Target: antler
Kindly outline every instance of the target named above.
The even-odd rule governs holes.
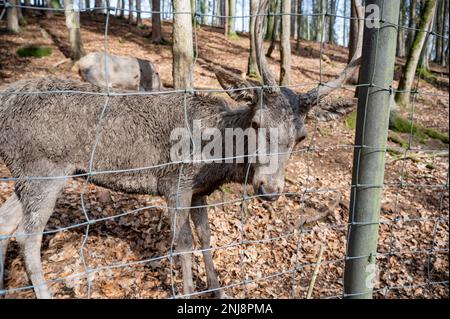
[[[268,4],[268,0],[260,0],[260,4],[255,19],[255,29],[254,27],[255,37],[254,35],[256,57],[258,68],[263,80],[264,85],[271,86],[267,91],[271,93],[277,93],[280,91],[277,83],[274,76],[268,67],[263,50],[263,38],[264,18],[267,12]]]
[[[338,88],[350,78],[358,68],[361,62],[362,44],[363,37],[361,36],[364,29],[364,11],[360,0],[355,0],[356,10],[356,19],[358,19],[358,38],[355,53],[351,60],[346,67],[337,78],[306,93],[298,95],[299,99],[299,107],[301,111],[305,113],[309,111],[313,105],[316,105],[317,101],[325,97]]]

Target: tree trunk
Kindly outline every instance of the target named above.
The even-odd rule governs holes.
[[[346,46],[347,30],[347,20],[345,17],[343,20],[343,46]],[[344,4],[344,16],[347,17],[347,0],[343,0]]]
[[[329,30],[328,42],[334,44],[336,43],[335,34],[335,25],[336,19],[335,14],[336,16],[336,0],[331,0],[329,1],[330,5],[330,9],[329,24]]]
[[[174,14],[173,29],[173,79],[174,89],[179,89],[192,88],[193,49],[192,30],[192,25],[191,16],[186,14]],[[191,12],[190,1],[182,0],[173,0],[173,6],[174,12]]]
[[[321,42],[326,40],[325,37],[325,26],[324,22],[325,22],[322,14],[326,11],[326,7],[324,1],[325,0],[316,0],[315,12],[320,15],[316,15],[316,31],[315,29],[316,34],[315,38],[317,42]]]
[[[406,44],[408,52],[409,52],[415,35],[415,31],[417,19],[416,16],[417,4],[417,0],[410,0],[409,14],[408,25],[408,29],[407,44]]]
[[[8,7],[7,10],[7,26],[8,30],[14,33],[16,33],[20,32],[19,23],[19,19],[18,8],[16,7]],[[10,0],[11,5],[17,5],[18,0]]]
[[[277,0],[276,2],[276,6],[274,10],[274,14],[278,14],[274,16],[274,26],[271,38],[271,42],[267,52],[266,55],[267,57],[271,57],[272,53],[276,46],[276,44],[280,39],[279,33],[281,19],[279,13],[280,13],[280,1],[283,1],[281,0]]]
[[[66,22],[66,25],[69,31],[69,40],[71,48],[71,58],[75,61],[79,60],[85,53],[82,43],[80,31],[80,26],[79,11],[75,11],[73,5],[73,0],[64,0],[64,6]]]
[[[444,35],[445,30],[444,26],[445,22],[445,10],[444,6],[446,1],[438,1],[438,6],[437,8],[435,21],[436,23],[436,31],[438,35],[438,36],[435,37],[435,51],[436,53],[434,61],[437,63],[442,63],[443,44],[444,40],[442,36]]]
[[[405,26],[406,22],[407,11],[406,8],[406,3],[403,1],[401,1],[400,6],[400,10],[399,23],[400,27],[398,28],[397,39],[397,56],[400,57],[405,57],[406,53],[406,46],[405,42],[406,34],[406,29],[402,26]]]
[[[297,14],[298,12],[297,21],[297,31],[296,29],[297,34],[296,49],[298,51],[300,47],[300,41],[302,38],[302,26],[303,20],[301,15],[302,13],[302,0],[298,0],[297,7]]]
[[[403,92],[396,92],[395,99],[396,103],[401,106],[405,106],[408,102],[410,98],[410,93],[414,79],[420,56],[422,50],[426,39],[427,32],[416,32],[411,48],[409,52],[407,61],[399,83],[398,90]],[[419,30],[429,31],[428,30],[436,5],[436,0],[425,0],[421,15],[419,26]]]
[[[161,0],[151,0],[152,8],[152,42],[156,44],[158,44],[162,42],[161,23],[161,16],[160,9],[161,11],[160,3],[161,5]]]
[[[444,17],[443,30],[447,32],[443,32],[448,38],[449,32],[448,33],[450,21],[449,16],[449,2],[445,0],[444,5]],[[443,38],[442,53],[441,52],[442,57],[441,66],[448,66],[449,50],[449,41],[447,38],[447,45],[445,45],[445,41]]]
[[[209,10],[209,0],[202,0],[202,8],[201,6],[202,12],[202,23],[203,25],[207,25],[208,23],[208,15],[207,17]]]
[[[132,24],[133,22],[133,6],[134,2],[133,0],[129,0],[129,9],[128,20],[129,24]]]
[[[363,37],[363,34],[359,34],[359,24],[364,22],[364,21],[356,19],[359,15],[360,16],[364,17],[364,9],[361,3],[361,0],[351,0],[351,16],[352,18],[350,22],[349,45],[348,63],[350,62],[355,53],[358,51],[357,43],[358,43],[358,37]],[[359,72],[355,71],[353,76],[349,78],[348,83],[353,85],[358,84]],[[361,40],[359,43],[363,44]]]
[[[141,10],[141,0],[136,0],[136,11],[137,9],[136,16],[137,14],[136,22],[138,26],[142,25]]]
[[[120,2],[118,6],[119,7],[118,14],[115,15],[118,15],[120,19],[123,19],[124,18],[124,14],[125,0],[118,0],[118,2]]]
[[[296,14],[297,10],[297,1],[295,0],[291,0],[291,14],[290,19],[291,17],[290,27],[291,25],[290,36],[294,39],[298,38],[297,37],[297,31],[296,33],[297,27],[297,18],[295,14]]]
[[[236,36],[235,25],[235,20],[234,16],[236,16],[236,0],[226,0],[228,4],[228,16],[230,16],[230,18],[228,18],[228,27],[227,36],[230,37]]]
[[[102,9],[103,5],[103,0],[95,0],[95,7],[94,14],[100,14],[104,13],[104,10]]]
[[[229,13],[229,1],[227,0],[222,0],[223,17],[224,25],[224,35],[227,36],[228,36],[229,22],[229,17],[228,19]]]
[[[276,11],[276,6],[277,0],[271,0],[269,4],[269,10],[268,8],[269,14],[266,21],[267,21],[266,25],[267,24],[265,36],[265,40],[267,40],[268,41],[272,39],[273,35],[274,26],[275,20],[275,16],[273,15]]]
[[[254,15],[257,13],[258,7],[258,0],[250,0],[250,24],[249,28],[250,42],[250,46],[247,71],[247,76],[255,78],[259,76],[259,74],[256,61],[255,40],[254,30],[255,26],[255,19]]]
[[[280,74],[280,85],[289,85],[291,77],[291,57],[290,34],[291,30],[290,26],[291,20],[290,14],[291,10],[291,0],[281,0],[281,14],[282,12],[281,21],[281,25],[280,48],[281,63]]]

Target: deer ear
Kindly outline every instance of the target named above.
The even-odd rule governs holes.
[[[257,93],[251,84],[245,80],[231,73],[224,70],[216,70],[215,74],[221,86],[225,90],[227,90],[227,94],[234,100],[238,102],[244,101],[249,103],[253,103],[256,99]]]

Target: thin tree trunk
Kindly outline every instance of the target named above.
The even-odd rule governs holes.
[[[406,48],[405,39],[406,35],[405,28],[402,26],[405,26],[407,12],[406,7],[406,2],[402,1],[401,0],[400,6],[401,4],[400,11],[399,23],[400,27],[398,28],[397,39],[397,56],[400,57],[405,57],[406,53]]]
[[[330,10],[329,23],[328,42],[334,44],[336,43],[335,34],[335,28],[336,16],[335,18],[336,12],[336,0],[331,0],[329,1],[330,5]]]
[[[235,26],[235,20],[234,16],[236,16],[236,0],[225,0],[228,4],[228,16],[230,16],[231,17],[227,19],[228,21],[228,29],[227,36],[232,37],[236,35]]]
[[[141,10],[141,0],[136,0],[136,11],[137,9],[136,16],[137,14],[136,22],[138,26],[142,25]]]
[[[273,36],[274,25],[275,21],[275,16],[273,15],[276,11],[276,6],[277,0],[271,0],[269,4],[269,10],[268,8],[269,14],[267,18],[267,24],[265,36],[265,40],[271,40]]]
[[[173,83],[175,89],[179,89],[192,88],[193,47],[192,32],[192,21],[190,15],[182,14],[174,14],[173,31]],[[190,1],[182,0],[173,0],[173,8],[174,12],[191,12]]]
[[[359,25],[365,21],[357,19],[357,17],[364,17],[364,9],[361,3],[361,0],[351,0],[351,16],[349,40],[349,47],[348,62],[350,62],[355,54],[360,48],[356,47],[358,42],[362,44],[362,41],[358,41],[358,37],[363,37],[363,34],[359,34]],[[358,84],[359,72],[355,71],[353,77],[348,78],[348,83],[353,84]]]
[[[289,85],[291,77],[291,57],[290,34],[291,30],[290,26],[291,20],[290,14],[291,10],[291,0],[281,0],[281,14],[282,12],[281,21],[280,52],[281,59],[280,78],[280,85]]]
[[[75,11],[73,5],[73,0],[64,0],[64,6],[66,22],[66,25],[69,31],[69,40],[71,48],[71,58],[75,61],[79,60],[85,53],[82,43],[80,31],[80,26],[79,11]]]
[[[229,13],[229,1],[227,0],[222,0],[223,17],[224,25],[224,35],[227,36],[228,36],[229,22],[229,17],[228,19]]]
[[[151,0],[152,8],[152,42],[158,44],[162,42],[161,25],[161,15],[160,11],[161,9],[160,4],[161,6],[161,0]],[[175,14],[174,17],[176,16]]]
[[[276,44],[280,39],[279,33],[280,25],[280,20],[281,22],[280,15],[277,13],[280,13],[280,1],[283,1],[281,0],[277,0],[276,2],[276,6],[274,10],[275,15],[273,32],[272,33],[271,41],[270,45],[266,54],[267,57],[271,57],[272,53],[276,46]]]
[[[297,31],[296,29],[297,34],[296,49],[298,51],[300,47],[300,42],[302,38],[302,26],[303,20],[301,15],[302,13],[302,0],[298,0],[297,7],[297,14],[298,12],[297,21]]]
[[[347,30],[347,18],[344,18],[343,21],[343,46],[346,46]],[[347,0],[343,0],[344,4],[344,17],[347,17]]]
[[[398,91],[395,96],[395,100],[398,105],[403,106],[407,104],[410,98],[410,94],[421,52],[424,46],[427,36],[427,32],[416,32],[416,35],[412,44],[405,67],[399,82]],[[436,5],[436,0],[425,0],[421,15],[419,26],[419,30],[427,31],[430,25]]]
[[[415,30],[417,19],[416,15],[417,5],[417,0],[410,0],[409,15],[408,24],[408,28],[407,45],[406,43],[408,53],[410,49],[415,35]]]
[[[444,6],[446,1],[438,1],[438,5],[437,9],[436,14],[437,15],[435,19],[436,23],[436,30],[438,34],[439,35],[435,37],[435,51],[436,53],[434,61],[437,63],[442,63],[442,59],[443,57],[442,55],[443,51],[442,49],[444,40],[442,36],[444,34],[445,28],[444,30],[445,18],[445,10]]]
[[[208,15],[207,17],[209,10],[209,0],[202,0],[202,15],[203,13],[202,19],[202,23],[203,25],[207,25],[208,23]]]
[[[133,6],[134,2],[133,0],[129,0],[129,9],[128,20],[129,24],[132,24],[133,22]]]
[[[449,33],[449,31],[448,33],[450,21],[449,14],[449,2],[445,0],[444,7],[444,12],[443,35],[447,36],[448,38]],[[447,47],[445,44],[445,39],[443,39],[442,52],[441,54],[442,56],[441,66],[448,66],[448,63],[449,41],[447,38]]]
[[[7,26],[8,30],[14,33],[18,33],[20,32],[19,21],[18,8],[16,7],[8,7],[7,10]],[[17,5],[18,0],[10,0],[11,5]]]
[[[291,13],[290,20],[291,18],[290,27],[291,25],[290,36],[294,39],[298,38],[297,37],[297,31],[296,33],[297,27],[297,18],[295,14],[296,14],[297,10],[297,1],[295,0],[291,0]]]
[[[249,28],[250,42],[250,46],[248,62],[247,71],[247,76],[255,78],[259,76],[259,74],[256,61],[255,40],[254,27],[255,29],[255,19],[254,15],[257,13],[258,5],[258,0],[250,0],[250,24]]]
[[[95,7],[94,14],[100,14],[104,12],[103,8],[102,10],[103,4],[103,0],[95,0]]]
[[[120,2],[119,8],[120,6],[119,18],[122,19],[124,18],[125,1],[126,0],[119,0]]]

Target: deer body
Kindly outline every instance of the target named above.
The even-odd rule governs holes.
[[[132,57],[118,56],[106,54],[106,65],[108,76],[107,78],[105,74],[105,54],[101,52],[94,52],[86,55],[77,62],[78,69],[81,76],[84,80],[95,85],[106,87],[108,85],[112,88],[127,90],[146,91],[161,91],[163,87],[159,74],[153,64],[149,61]]]
[[[99,88],[93,85],[72,80],[43,78],[36,80],[26,80],[1,88],[6,94],[0,96],[0,156],[14,177],[45,176],[65,176],[89,171],[90,159],[100,115],[105,103],[105,95],[86,95],[74,93],[34,95],[20,94],[27,92],[64,90],[100,92]],[[249,128],[255,110],[247,107],[232,110],[221,100],[214,97],[178,94],[164,95],[136,96],[111,96],[102,121],[92,167],[94,171],[130,169],[170,163],[170,134],[173,129],[185,126],[184,100],[186,102],[188,119],[201,119],[205,125],[223,130],[227,127]],[[247,175],[247,164],[223,163],[209,164],[199,163],[184,165],[178,190],[178,182],[180,165],[164,165],[155,168],[121,173],[95,174],[89,178],[92,183],[115,190],[130,193],[162,195],[167,199],[168,208],[206,205],[205,197],[226,182],[244,182],[246,176],[251,182],[254,170],[250,169]],[[15,195],[0,210],[0,235],[8,235],[14,232],[33,234],[42,232],[53,210],[54,203],[64,185],[65,178],[54,180],[20,180],[16,182]],[[33,250],[34,254],[24,255],[28,272],[38,297],[46,298],[50,295],[43,281],[39,249],[42,235],[17,237],[25,252]],[[193,249],[189,221],[189,210],[180,210],[178,219],[177,246],[181,251]],[[207,223],[206,208],[193,208],[190,215],[197,225],[203,248],[209,248],[209,227]],[[205,259],[208,271],[208,281],[212,288],[218,288],[218,282],[212,262],[211,252],[207,251]],[[190,274],[190,257],[182,255],[182,259],[189,259],[184,268],[186,293],[192,292],[192,278]],[[3,261],[5,256],[7,240],[3,240]],[[22,209],[15,209],[15,214],[11,214],[11,204]]]

